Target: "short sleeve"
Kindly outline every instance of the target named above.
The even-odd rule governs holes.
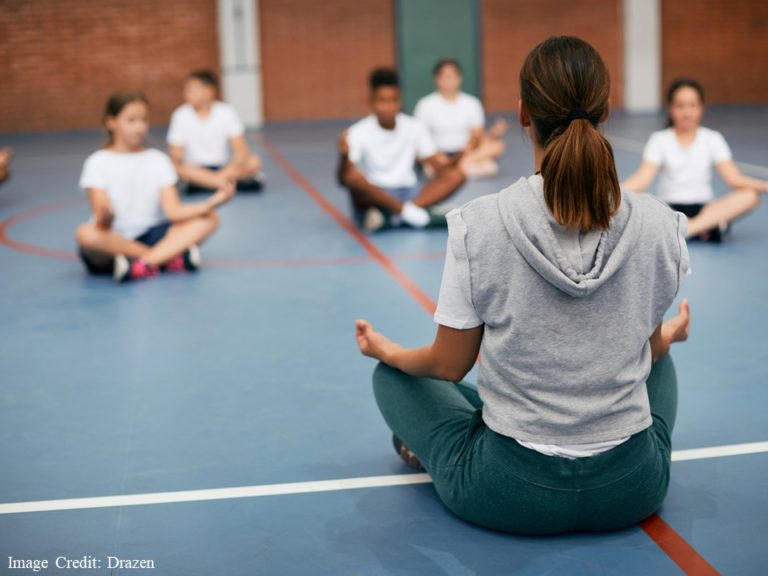
[[[417,143],[417,157],[422,160],[430,157],[437,153],[437,148],[431,136],[425,126],[419,120],[414,120],[414,129],[416,133]]]
[[[156,162],[157,168],[158,185],[163,188],[177,184],[178,177],[175,169],[169,157],[165,154],[157,150],[157,158]]]
[[[643,153],[643,161],[651,163],[660,166],[663,162],[663,154],[661,138],[661,134],[657,132],[652,134],[645,147]]]
[[[427,110],[426,97],[422,97],[417,103],[414,110],[414,117],[426,125],[427,123]]]
[[[84,190],[91,188],[107,189],[107,177],[102,160],[97,153],[91,155],[84,164],[79,183],[80,188]]]
[[[349,149],[348,157],[351,162],[356,164],[362,161],[364,148],[364,139],[362,131],[359,127],[353,126],[347,132],[347,142]]]
[[[711,138],[710,144],[713,161],[715,164],[732,159],[732,154],[730,148],[722,134],[718,132],[713,132]]]
[[[687,235],[688,223],[687,217],[683,214],[679,212],[676,214],[678,219],[677,224],[677,235],[680,248],[680,258],[678,268],[678,283],[677,290],[679,291],[686,277],[691,274],[689,253],[686,239]]]
[[[467,295],[470,293],[469,286],[462,286],[462,278],[467,281],[469,276],[460,274],[458,268],[463,262],[458,262],[451,248],[449,240],[436,312],[434,318],[435,323],[455,329],[471,329],[484,324],[478,316]]]
[[[176,146],[182,146],[186,144],[186,141],[183,124],[183,120],[180,116],[180,112],[177,110],[172,114],[166,140],[169,145]]]
[[[226,117],[226,126],[225,128],[227,137],[230,138],[238,137],[243,135],[245,130],[243,125],[236,111],[233,107],[228,105],[226,109],[227,112]]]
[[[485,125],[485,115],[483,107],[481,103],[477,98],[473,97],[471,101],[472,103],[471,111],[470,126],[474,129],[479,128],[483,128]]]

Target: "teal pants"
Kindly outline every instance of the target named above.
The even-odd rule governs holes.
[[[543,455],[489,429],[482,420],[482,403],[474,386],[464,382],[456,384],[439,380],[412,377],[383,364],[377,366],[373,378],[376,401],[389,427],[418,457],[431,477],[438,495],[447,508],[463,519],[488,528],[519,534],[549,534],[573,531],[603,531],[631,526],[653,514],[661,505],[669,485],[671,454],[670,439],[677,411],[677,380],[673,361],[668,355],[654,364],[647,383],[653,421],[651,426],[610,451],[588,458],[568,459]]]

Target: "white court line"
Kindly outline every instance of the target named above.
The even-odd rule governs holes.
[[[625,151],[642,153],[644,149],[645,144],[642,142],[617,136],[606,134],[609,141],[616,147]],[[761,166],[744,162],[735,161],[735,163],[742,171],[759,176],[768,177],[768,167]]]
[[[427,473],[415,474],[393,475],[330,480],[212,489],[196,490],[85,498],[40,501],[0,504],[0,515],[18,513],[97,508],[219,500],[265,496],[310,493],[355,489],[429,483],[431,479]]]
[[[430,483],[431,479],[427,473],[415,474],[393,475],[252,486],[126,495],[25,502],[0,504],[0,515],[36,512],[46,512],[66,510],[192,502],[309,493]],[[751,454],[768,452],[768,442],[755,442],[687,450],[673,451],[672,462]]]
[[[674,462],[705,459],[712,458],[768,452],[768,442],[755,442],[747,443],[685,450],[673,451],[672,456],[672,461]]]

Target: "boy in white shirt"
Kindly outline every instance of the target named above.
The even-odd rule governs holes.
[[[485,117],[483,107],[479,99],[461,91],[462,75],[459,62],[451,57],[437,62],[432,71],[437,90],[419,100],[414,111],[414,116],[425,125],[434,139],[440,151],[450,157],[461,155],[458,165],[468,177],[495,176],[498,172],[497,160],[503,155],[505,148],[503,137],[507,129],[506,121],[498,120],[488,132],[484,131]]]
[[[244,127],[233,107],[216,99],[217,83],[215,75],[209,71],[199,71],[191,73],[186,81],[184,89],[185,104],[176,109],[172,115],[167,138],[169,152],[180,179],[187,184],[187,192],[213,191],[229,181],[236,181],[238,191],[259,191],[262,186],[260,171],[262,166],[260,158],[250,152],[244,134]]]
[[[455,163],[440,155],[427,131],[416,119],[401,113],[401,99],[397,72],[392,69],[380,68],[373,71],[369,77],[371,114],[353,125],[341,135],[339,142],[340,161],[338,169],[338,181],[350,191],[357,221],[368,231],[375,231],[387,225],[405,224],[417,228],[433,225],[445,225],[445,217],[441,210],[431,208],[455,193],[464,182],[464,176]],[[420,184],[414,166],[418,161],[433,169],[434,178]]]

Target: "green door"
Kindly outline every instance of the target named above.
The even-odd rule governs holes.
[[[463,90],[480,97],[480,73],[479,0],[396,0],[396,20],[398,39],[398,63],[403,90],[403,110],[410,114],[419,98],[433,91],[432,70],[435,62],[441,58],[451,57],[459,61],[463,70]]]

